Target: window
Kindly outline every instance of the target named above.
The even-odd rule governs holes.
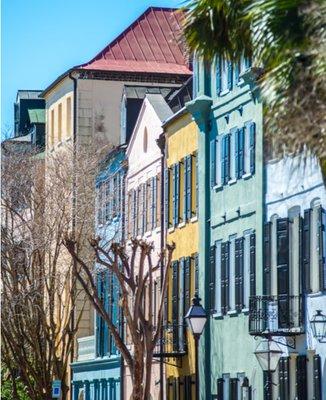
[[[220,57],[216,63],[215,79],[216,83],[216,92],[218,96],[225,94],[233,89],[238,83],[242,81],[240,77],[241,73],[247,70],[251,65],[249,58],[242,57],[240,61],[234,64]]]
[[[62,104],[60,103],[58,107],[58,142],[60,143],[62,139]]]
[[[148,144],[148,132],[146,127],[145,126],[143,137],[143,150],[145,154],[147,152]]]
[[[69,137],[71,136],[72,132],[71,133],[72,119],[72,110],[71,97],[68,97],[66,101],[66,136]]]

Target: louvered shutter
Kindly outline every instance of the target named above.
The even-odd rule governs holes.
[[[223,391],[224,385],[224,379],[222,378],[218,378],[217,381],[217,396],[218,400],[224,400],[224,393],[223,395],[224,389]]]
[[[243,306],[243,238],[239,238],[235,240],[235,301],[236,309],[239,313],[242,310]]]
[[[209,289],[210,307],[210,312],[212,313],[216,312],[215,307],[215,258],[215,246],[211,246],[210,249],[209,263],[210,269],[210,278]]]
[[[183,170],[183,211],[183,221],[186,222],[188,213],[188,199],[187,186],[187,182],[188,174],[187,176],[188,161],[188,157],[185,157],[183,160],[184,167]]]
[[[188,154],[187,159],[187,204],[187,208],[186,219],[190,220],[192,216],[192,156]]]
[[[216,92],[218,96],[221,92],[221,61],[222,61],[220,57],[219,56],[216,62]]]
[[[112,273],[110,272],[107,272],[103,273],[103,282],[104,280],[103,286],[104,306],[106,311],[111,318],[112,316],[112,290],[111,286],[112,278]],[[104,354],[111,354],[111,336],[109,333],[108,327],[106,323],[104,325],[104,336],[103,334],[104,340],[103,338],[104,344]]]
[[[290,394],[290,387],[289,376],[290,378],[289,371],[289,357],[281,357],[279,364],[279,388],[280,400],[289,400]]]
[[[282,218],[277,220],[276,225],[276,230],[277,238],[276,236],[277,250],[277,282],[278,304],[278,321],[279,327],[284,328],[290,328],[289,301],[289,222],[288,218]]]
[[[119,319],[118,307],[118,303],[119,286],[117,281],[117,277],[113,274],[112,275],[112,282],[110,286],[111,296],[111,304],[112,316],[112,320],[115,326],[117,327],[119,326],[119,322],[118,317]],[[116,346],[115,341],[113,337],[110,332],[109,332],[111,344],[111,354],[116,354],[117,349]]]
[[[322,395],[321,384],[322,380],[321,373],[321,360],[320,355],[314,355],[313,360],[313,380],[314,396],[313,400],[322,400]]]
[[[240,178],[241,178],[244,173],[244,150],[245,142],[244,127],[238,129],[238,172],[237,177]]]
[[[310,275],[310,240],[311,218],[311,209],[304,210],[302,233],[302,258],[303,266],[304,282],[305,292],[311,292]]]
[[[101,346],[102,338],[101,340],[102,332],[102,318],[99,313],[96,312],[96,354],[97,356],[101,356]],[[101,298],[102,296],[102,283],[101,274],[97,272],[97,292],[99,297]]]
[[[153,212],[152,229],[156,228],[157,212],[157,203],[158,205],[157,196],[157,186],[158,182],[157,177],[156,175],[154,178],[153,176],[153,187],[154,185],[153,194]]]
[[[184,274],[185,284],[185,291],[184,289],[185,295],[185,304],[184,308],[185,314],[187,313],[190,307],[191,291],[191,258],[189,257],[188,256],[185,260],[185,270]]]
[[[253,122],[252,121],[249,125],[249,149],[250,169],[250,173],[253,174],[255,173],[255,138],[256,134],[255,129],[255,123]]]
[[[195,264],[195,293],[199,295],[199,261],[198,254],[196,254],[194,258]]]
[[[221,310],[223,314],[226,314],[229,309],[229,242],[225,242],[221,244]]]
[[[195,175],[196,189],[195,187],[196,195],[196,203],[195,201],[196,207],[196,215],[198,215],[198,211],[199,207],[198,208],[199,200],[199,178],[198,161],[198,152],[196,152],[195,157]]]
[[[320,291],[322,291],[326,290],[326,274],[325,253],[325,247],[324,249],[325,241],[325,210],[320,205],[318,212],[318,236],[319,258],[319,275]]]
[[[221,145],[220,149],[221,153],[221,183],[224,184],[226,183],[225,172],[225,140],[226,136],[223,136],[221,140]]]
[[[210,141],[210,181],[211,187],[214,187],[216,183],[216,140],[215,138]]]
[[[178,262],[174,261],[172,265],[172,316],[173,338],[173,349],[177,351],[178,337],[178,312],[179,306],[178,302],[179,298],[178,293],[179,295],[179,283]]]
[[[305,400],[308,398],[307,393],[307,362],[306,355],[298,355],[296,359],[296,392],[297,400]]]
[[[255,296],[256,294],[256,237],[255,233],[254,233],[250,235],[250,296]]]
[[[142,234],[143,236],[146,230],[146,224],[147,218],[146,220],[147,206],[146,200],[147,194],[147,184],[145,183],[143,184],[142,185],[142,211],[141,209],[142,217]]]
[[[263,255],[264,259],[263,280],[263,289],[264,295],[270,296],[271,292],[271,223],[269,222],[264,225],[264,250]]]
[[[169,174],[170,176],[169,169],[167,168],[165,168],[164,173],[164,221],[165,227],[163,228],[168,229],[169,227],[169,183]]]
[[[184,351],[184,326],[185,304],[185,258],[181,258],[179,264],[179,289],[178,296],[179,294],[178,306],[179,310],[178,311],[178,348],[180,351]]]
[[[225,146],[224,155],[225,158],[224,163],[224,182],[225,184],[229,181],[230,177],[230,134],[228,134],[224,136],[224,148]]]
[[[229,61],[227,64],[227,86],[229,90],[232,90],[233,84],[233,67],[232,62]]]
[[[235,178],[238,178],[238,180],[240,176],[239,173],[239,130],[237,129],[233,129],[235,130],[231,130],[231,134],[234,135],[234,156],[235,174]],[[233,154],[230,156],[233,157]]]
[[[175,226],[177,222],[176,221],[176,164],[172,166],[172,208],[172,225]]]
[[[161,173],[159,173],[156,178],[157,184],[156,183],[157,188],[156,199],[156,221],[155,225],[156,227],[160,227],[162,225],[161,216],[161,212],[162,212],[161,208],[162,200],[161,202],[162,190],[162,185],[161,180],[162,178]]]
[[[238,400],[238,378],[230,378],[230,400]]]
[[[235,63],[234,68],[234,75],[235,83],[236,85],[239,81],[240,69],[240,61],[239,61]]]

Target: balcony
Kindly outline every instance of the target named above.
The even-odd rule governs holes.
[[[271,334],[274,336],[292,336],[302,334],[304,331],[303,298],[301,295],[294,296],[286,295],[279,295],[275,296],[253,296],[250,298],[249,309],[249,334],[256,336],[264,336]]]
[[[84,361],[91,360],[95,358],[95,337],[93,334],[92,336],[82,337],[77,339],[77,344],[78,348],[77,353],[77,361]]]
[[[162,338],[158,340],[158,342],[154,350],[154,357],[161,357],[165,358],[174,357],[181,357],[187,354],[186,326],[187,325],[175,325],[169,324],[165,326],[164,325],[162,330],[163,332]]]

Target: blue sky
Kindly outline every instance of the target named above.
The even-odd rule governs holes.
[[[59,75],[72,66],[85,62],[97,53],[110,41],[142,13],[148,6],[170,6],[177,7],[183,4],[182,0],[99,0],[2,0],[1,20],[1,39],[2,57],[1,80],[1,123],[2,135],[6,129],[13,129],[13,104],[18,89],[43,89],[48,85]]]

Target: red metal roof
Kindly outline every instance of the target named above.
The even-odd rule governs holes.
[[[188,57],[180,39],[181,35],[181,23],[183,16],[182,11],[171,8],[164,8],[150,7],[133,23],[89,62],[76,67],[81,69],[126,72],[140,72],[157,73],[180,74],[191,75],[188,62]]]

